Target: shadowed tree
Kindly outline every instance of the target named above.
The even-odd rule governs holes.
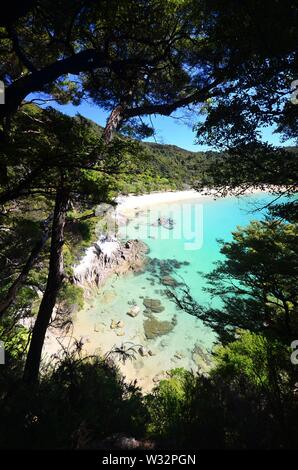
[[[265,2],[249,1],[237,2],[233,1],[223,2],[214,0],[209,3],[210,12],[217,7],[219,21],[210,25],[210,33],[216,42],[226,43],[225,38],[229,33],[229,24],[233,29],[234,44],[245,56],[245,51],[251,50],[251,56],[237,67],[237,74],[229,87],[209,100],[204,109],[205,117],[196,127],[198,143],[204,143],[225,152],[224,158],[218,158],[208,170],[206,179],[197,186],[215,184],[221,194],[225,194],[229,191],[239,194],[249,187],[264,187],[265,183],[279,186],[276,192],[297,192],[297,152],[287,148],[281,149],[262,143],[262,131],[270,126],[284,140],[291,138],[297,140],[298,107],[293,100],[293,82],[298,78],[298,61],[297,48],[298,30],[293,23],[297,23],[298,7],[295,2],[275,2],[268,7]]]
[[[48,202],[51,224],[51,240],[49,258],[49,269],[45,289],[34,326],[25,369],[25,379],[29,382],[37,381],[40,360],[45,334],[65,276],[63,262],[64,232],[67,212],[70,208],[70,202],[76,204],[79,198],[80,207],[90,208],[94,203],[108,200],[109,182],[113,188],[113,175],[141,171],[134,168],[135,156],[138,152],[138,162],[142,154],[137,143],[118,138],[108,145],[104,141],[102,133],[95,124],[79,116],[71,118],[51,109],[43,110],[28,104],[12,120],[10,141],[2,152],[7,165],[8,171],[11,176],[8,180],[3,182],[1,195],[3,202],[9,202],[13,193],[14,202],[39,195],[47,197]],[[9,289],[1,304],[2,314],[11,305],[44,246],[44,232],[35,244],[21,272]],[[29,176],[23,177],[24,171]],[[26,184],[21,183],[26,179]]]
[[[136,125],[134,118],[142,115],[159,114],[169,115],[177,109],[191,104],[206,105],[207,99],[230,95],[243,82],[245,89],[255,81],[261,85],[265,78],[268,84],[267,68],[294,67],[290,54],[295,54],[297,38],[296,28],[297,8],[289,1],[277,1],[268,8],[260,1],[229,2],[196,0],[138,1],[131,2],[115,0],[97,2],[92,0],[60,1],[41,0],[23,17],[3,29],[1,37],[2,64],[1,75],[6,85],[6,104],[0,108],[0,115],[4,118],[14,112],[30,93],[42,91],[62,104],[70,100],[75,104],[86,96],[102,108],[113,112],[106,130],[107,138],[112,127],[119,127],[123,121],[131,120]]]

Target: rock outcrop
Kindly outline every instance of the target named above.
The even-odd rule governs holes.
[[[73,279],[74,283],[84,286],[90,286],[88,287],[98,286],[104,282],[111,273],[122,274],[131,270],[137,271],[141,270],[144,264],[148,250],[147,244],[139,240],[130,240],[122,242],[112,237],[101,237],[92,247],[88,248],[83,258],[79,264],[73,267]]]
[[[135,306],[131,307],[127,313],[127,315],[128,315],[134,318],[135,317],[140,313],[140,306],[139,308],[136,304]]]

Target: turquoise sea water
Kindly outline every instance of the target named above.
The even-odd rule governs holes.
[[[151,262],[143,273],[110,278],[103,288],[88,302],[86,308],[77,314],[75,329],[77,333],[88,338],[88,351],[93,352],[98,349],[105,353],[115,345],[128,342],[149,347],[154,353],[153,357],[139,357],[130,364],[125,366],[125,372],[129,379],[137,378],[140,384],[147,388],[155,375],[174,367],[195,368],[193,352],[195,346],[199,345],[204,351],[210,351],[215,340],[215,334],[199,320],[178,309],[173,303],[162,294],[164,287],[160,282],[160,276],[152,274],[152,266],[158,270],[175,266],[171,276],[181,277],[189,287],[194,298],[199,302],[206,305],[210,300],[208,294],[202,290],[206,282],[198,272],[208,273],[212,270],[214,262],[220,258],[218,239],[228,240],[232,237],[231,232],[239,226],[245,226],[252,220],[261,219],[264,215],[264,211],[255,211],[256,208],[266,204],[273,198],[269,195],[262,193],[239,198],[231,197],[216,200],[205,198],[141,208],[125,227],[120,227],[120,233],[123,238],[139,238],[148,243]],[[145,318],[143,301],[144,297],[159,299],[164,307],[164,311],[155,315],[160,321],[171,321],[175,314],[177,323],[173,330],[168,334],[149,340],[144,336],[144,324]],[[174,222],[174,230],[156,226],[157,217],[171,217]],[[117,336],[117,331],[110,328],[111,320],[124,321],[123,336]],[[127,315],[131,302],[135,302],[142,310],[135,319]],[[177,351],[182,356],[177,359]]]
[[[139,238],[145,241],[150,249],[149,258],[177,260],[181,262],[186,261],[189,265],[176,270],[177,274],[182,276],[191,289],[193,296],[202,303],[208,302],[208,295],[201,290],[205,280],[198,272],[206,273],[211,271],[216,261],[221,257],[218,239],[229,241],[232,237],[232,231],[239,226],[245,226],[252,220],[258,220],[263,218],[265,211],[260,209],[273,199],[271,195],[262,193],[255,195],[238,198],[230,197],[214,200],[210,198],[199,200],[184,201],[180,203],[162,204],[141,211],[122,233],[128,238]],[[166,228],[152,226],[158,217],[172,217],[175,223],[173,231]],[[145,273],[141,278],[144,285],[148,284]],[[123,278],[123,283],[130,282]]]

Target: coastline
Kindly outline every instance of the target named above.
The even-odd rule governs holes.
[[[149,348],[144,333],[143,323],[145,319],[142,312],[135,319],[127,315],[128,307],[117,308],[113,310],[118,286],[115,276],[111,276],[112,271],[96,291],[97,300],[87,295],[86,304],[82,311],[76,313],[74,317],[74,328],[71,337],[77,339],[82,338],[84,352],[88,354],[94,354],[95,344],[99,346],[98,353],[105,355],[116,343],[131,342]],[[152,345],[153,357],[143,357],[137,351],[137,360],[129,361],[125,364],[118,364],[123,375],[129,381],[133,381],[136,377],[143,391],[150,391],[157,381],[165,377],[168,369],[179,367],[196,370],[197,365],[190,357],[193,350],[183,351],[174,341],[162,338]],[[145,209],[151,207],[188,201],[214,199],[215,191],[213,195],[204,191],[187,190],[180,191],[157,192],[138,196],[134,195],[116,197],[117,206],[114,215],[116,221],[125,219],[131,222]],[[58,352],[59,345],[53,336],[57,336],[60,341],[60,345],[65,342],[57,335],[47,334],[47,340],[46,353],[47,357]],[[191,331],[195,334],[202,330],[202,326],[191,318],[185,317],[184,321],[190,325],[185,329],[184,336],[188,335],[187,330]],[[112,329],[110,321],[125,323],[124,329]],[[86,265],[86,255],[90,254],[89,247],[80,262]],[[167,352],[163,350],[165,344],[171,343],[173,341],[173,345]],[[259,190],[247,191],[247,195],[264,192]],[[138,300],[138,308],[143,309],[143,300]],[[140,278],[136,277],[134,281],[136,288]],[[196,361],[201,361],[199,355],[195,353]],[[84,287],[90,294],[90,285]],[[139,293],[144,293],[143,288],[139,286]],[[167,321],[171,320],[170,316],[163,319]],[[122,274],[130,274],[128,270]],[[191,337],[186,341],[191,343]],[[78,322],[78,313],[81,317]],[[156,297],[151,293],[150,297]],[[69,336],[65,340],[69,342]]]
[[[217,190],[207,189],[199,191],[192,189],[191,190],[169,191],[155,192],[139,195],[132,194],[126,195],[120,195],[114,199],[117,204],[116,211],[116,216],[127,215],[134,215],[136,210],[138,210],[158,204],[177,203],[188,200],[213,199],[219,198]],[[265,189],[249,189],[244,191],[243,195],[251,195],[261,193],[266,193],[273,188],[269,187]],[[227,195],[227,197],[238,197],[232,194],[231,195]]]
[[[119,196],[114,200],[117,202],[117,206],[123,210],[145,207],[146,206],[150,206],[155,204],[179,202],[184,200],[193,199],[199,199],[203,197],[207,197],[206,193],[202,191],[190,190],[185,190],[183,191],[174,191],[152,192],[147,194],[137,195],[132,194],[125,196]],[[212,193],[207,196],[212,197]]]

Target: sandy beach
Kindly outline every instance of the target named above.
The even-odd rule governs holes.
[[[190,200],[202,200],[219,198],[216,190],[208,189],[206,189],[199,191],[193,189],[189,190],[173,191],[155,192],[139,195],[135,195],[131,194],[126,196],[122,195],[118,196],[114,201],[117,203],[116,214],[121,215],[133,216],[137,210],[161,204],[180,202]],[[267,192],[274,187],[269,187],[265,190],[259,189],[249,189],[243,192],[246,195],[250,195]],[[236,192],[237,188],[235,188]]]
[[[178,202],[186,200],[195,199],[199,199],[203,197],[212,197],[212,195],[215,191],[212,194],[212,190],[207,196],[205,191],[195,191],[193,188],[192,190],[178,191],[158,192],[148,193],[150,194],[136,195],[120,196],[115,199],[118,205],[118,209],[121,211],[125,211],[130,209],[141,208],[157,204]]]

